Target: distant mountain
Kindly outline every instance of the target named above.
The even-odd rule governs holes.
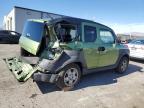
[[[125,33],[117,34],[117,37],[122,40],[136,39],[143,39],[144,37],[144,33],[136,32],[133,32],[129,33]]]
[[[138,36],[143,37],[144,35],[144,33],[140,32],[132,32],[130,33],[123,33],[123,35],[130,35],[131,33],[131,36]]]
[[[132,32],[131,35],[136,36],[144,36],[144,33],[136,32]]]

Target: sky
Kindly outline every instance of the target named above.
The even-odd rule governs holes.
[[[16,6],[28,8],[38,10],[54,13],[70,16],[86,19],[93,20],[100,23],[104,24],[112,28],[117,33],[139,32],[143,32],[144,34],[144,0],[0,0],[0,27],[2,27],[4,14],[5,15],[6,15],[12,10],[13,6]]]

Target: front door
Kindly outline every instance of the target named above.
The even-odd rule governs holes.
[[[117,47],[119,46],[115,43],[115,37],[114,33],[110,30],[104,29],[99,29],[99,33],[98,34],[100,38],[101,42],[101,44],[99,46],[99,53],[100,51],[99,55],[100,53],[99,58],[99,67],[109,66],[115,64],[118,58],[119,52]]]

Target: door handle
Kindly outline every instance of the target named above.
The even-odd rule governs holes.
[[[106,50],[105,47],[98,47],[98,51],[105,51]]]

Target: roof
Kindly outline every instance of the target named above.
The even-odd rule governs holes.
[[[67,17],[63,16],[65,17],[55,19],[50,22],[55,23],[62,21],[65,21],[70,22],[74,24],[81,24],[82,22],[91,23],[99,25],[104,26],[107,28],[111,29],[112,30],[111,28],[105,25],[101,24],[100,23],[89,20],[79,18],[71,17]]]
[[[83,19],[71,17],[63,17],[59,18],[56,18],[51,20],[49,19],[29,19],[29,20],[42,23],[47,22],[45,23],[51,24],[55,24],[59,22],[64,21],[74,24],[75,24],[79,25],[77,24],[81,25],[82,22],[89,23],[97,24],[98,25],[103,26],[107,28],[108,28],[113,31],[112,29],[107,26],[104,25],[90,20]]]

